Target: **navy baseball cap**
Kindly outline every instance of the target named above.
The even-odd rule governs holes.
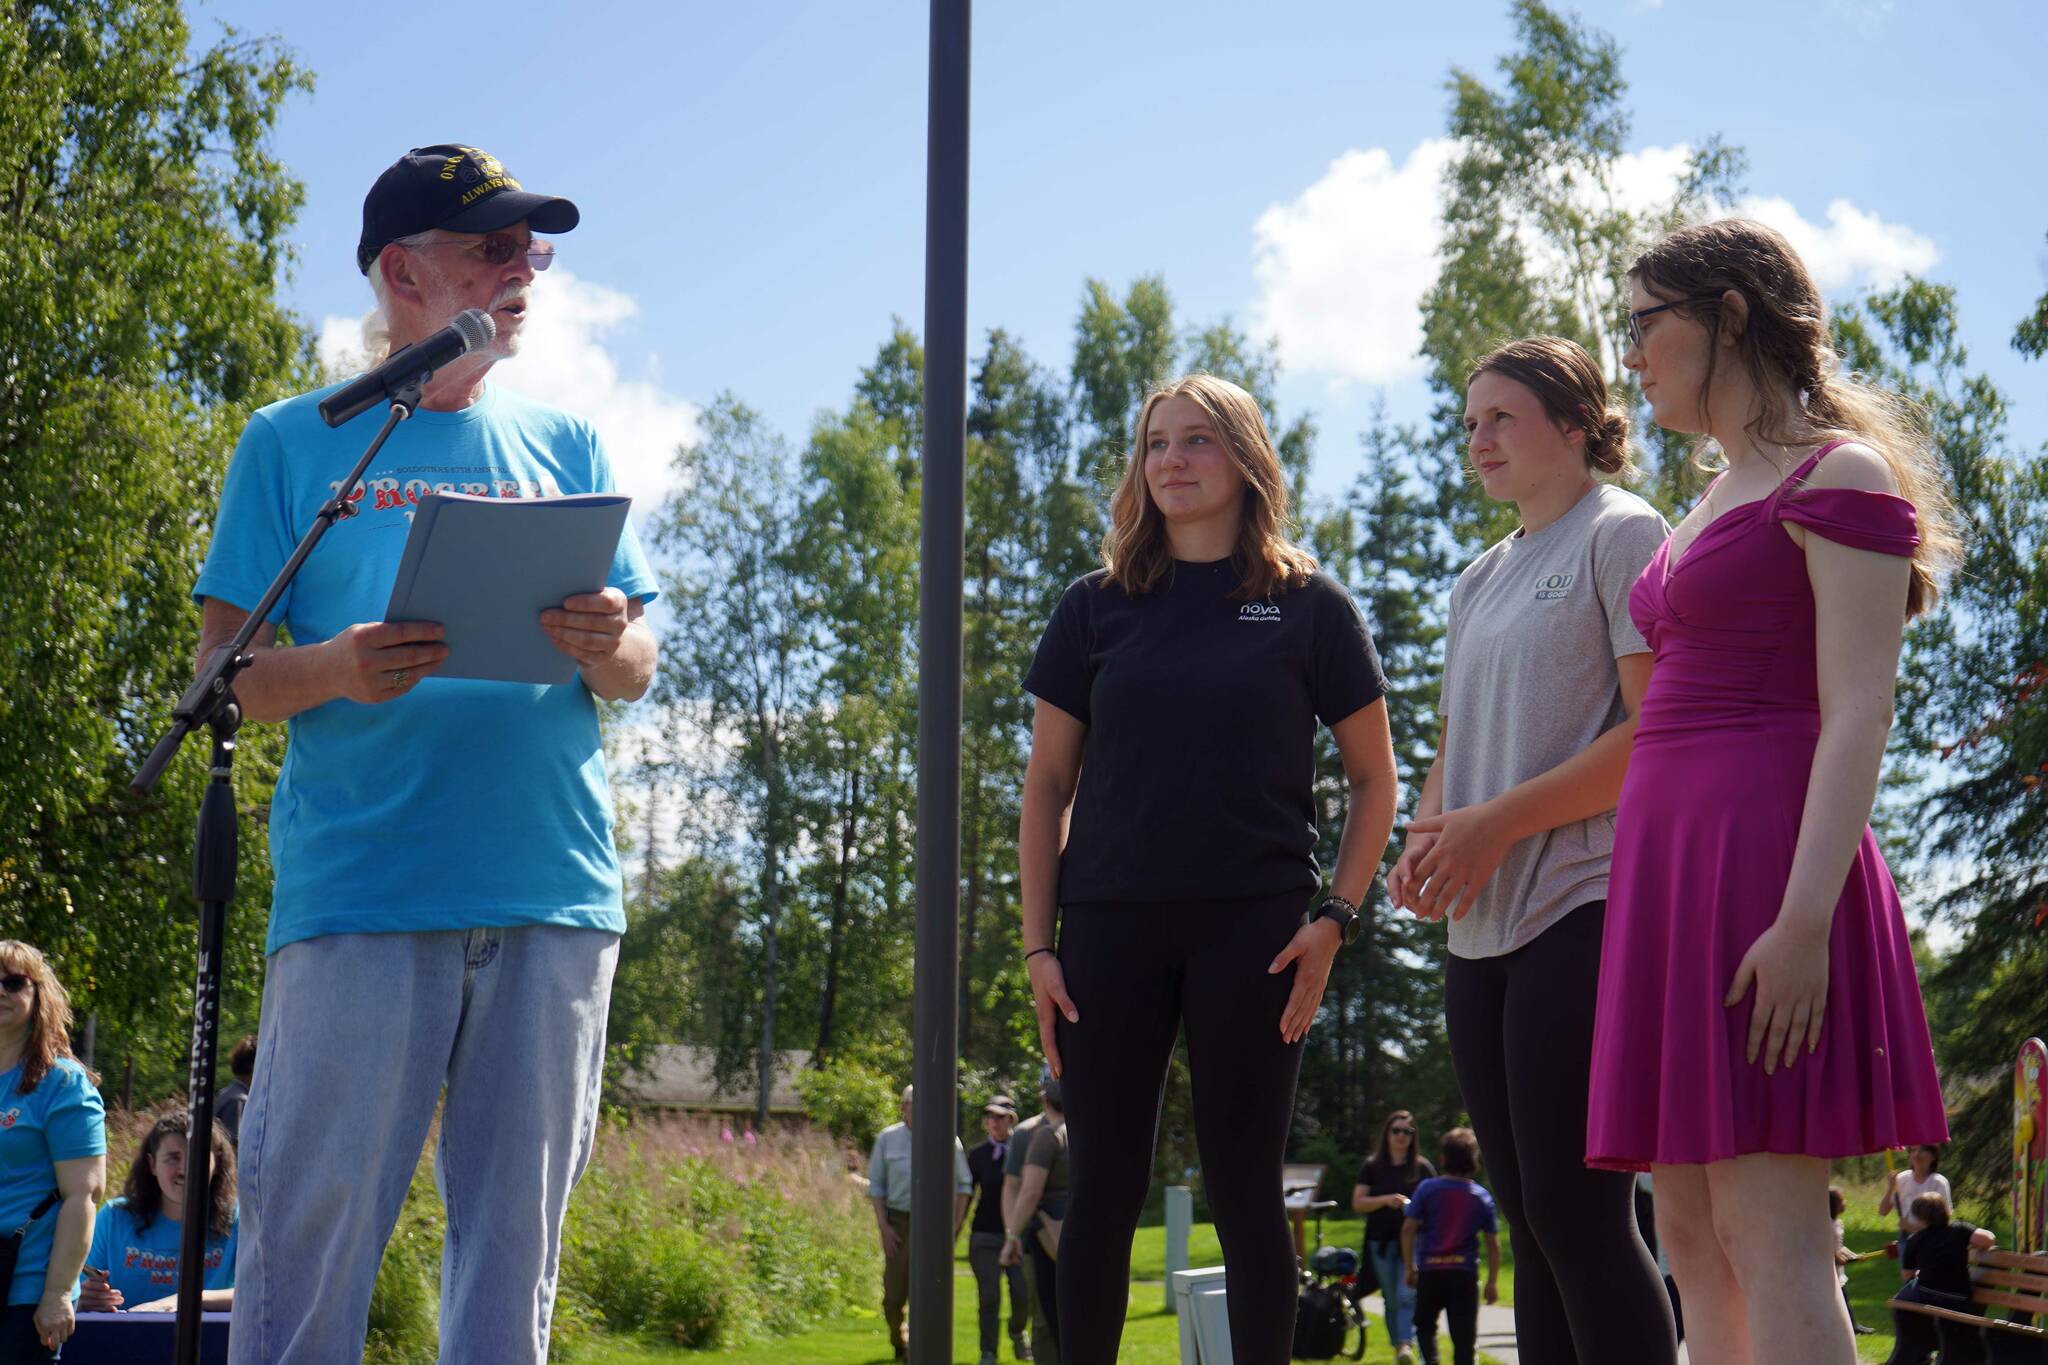
[[[380,174],[363,203],[363,231],[357,250],[358,269],[365,275],[385,244],[435,228],[482,234],[526,220],[536,232],[553,234],[571,231],[580,221],[579,209],[568,199],[529,192],[494,157],[477,148],[456,144],[438,144],[413,149]]]

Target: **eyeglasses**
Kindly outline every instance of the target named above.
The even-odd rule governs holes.
[[[456,241],[440,240],[418,244],[422,247],[450,246],[460,248],[494,267],[503,267],[523,252],[529,267],[536,272],[547,271],[557,250],[551,242],[535,239],[521,240],[509,232],[493,232],[478,239]]]
[[[1718,296],[1696,296],[1691,298],[1665,303],[1654,307],[1630,312],[1627,316],[1627,332],[1632,345],[1638,349],[1642,348],[1644,335],[1641,324],[1642,320],[1662,312],[1692,303],[1708,303],[1718,301]]]
[[[13,973],[0,977],[0,990],[4,990],[8,994],[17,994],[29,988],[33,983],[33,979],[25,974]]]
[[[1416,1131],[1413,1127],[1394,1127],[1389,1130],[1390,1134],[1395,1135],[1401,1135],[1414,1136]]]

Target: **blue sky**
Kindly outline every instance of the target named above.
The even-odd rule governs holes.
[[[530,187],[575,198],[583,212],[529,324],[530,348],[505,377],[600,419],[633,492],[659,492],[666,452],[713,394],[731,389],[798,438],[819,409],[840,404],[896,314],[918,326],[921,315],[926,8],[913,0],[755,5],[505,2],[444,12],[380,3],[308,6],[234,0],[193,6],[197,35],[224,23],[281,36],[319,76],[316,92],[289,105],[274,146],[307,187],[289,304],[335,338],[368,301],[352,262],[362,195],[381,168],[411,145],[457,140],[490,150]],[[1188,324],[1228,315],[1282,344],[1284,407],[1314,410],[1323,431],[1317,487],[1348,483],[1355,435],[1382,394],[1397,418],[1424,410],[1412,360],[1413,298],[1426,281],[1447,74],[1454,64],[1490,76],[1513,37],[1505,3],[1036,1],[980,5],[975,32],[971,328],[1007,327],[1046,365],[1065,367],[1083,281],[1163,273]],[[1623,43],[1634,114],[1632,171],[1651,184],[1680,148],[1716,133],[1749,153],[1748,187],[1798,240],[1837,299],[1910,268],[1958,287],[1971,357],[2008,391],[2022,440],[2048,439],[2044,372],[2008,350],[2011,327],[2048,285],[2048,184],[2036,173],[2048,104],[2036,71],[2038,12],[2017,0],[1946,4],[1875,0],[1598,0],[1578,12]]]

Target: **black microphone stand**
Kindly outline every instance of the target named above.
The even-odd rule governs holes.
[[[424,374],[391,397],[389,415],[355,467],[316,516],[314,522],[230,643],[215,650],[174,708],[172,727],[156,744],[130,786],[136,794],[148,794],[188,734],[203,725],[213,732],[211,780],[202,800],[193,859],[194,894],[201,907],[188,1085],[189,1094],[185,1194],[181,1227],[175,1365],[198,1365],[205,1237],[209,1229],[214,1089],[226,910],[235,893],[238,852],[237,816],[232,787],[232,766],[242,711],[233,691],[233,680],[254,661],[246,648],[329,526],[356,513],[349,497],[393,429],[419,408]]]

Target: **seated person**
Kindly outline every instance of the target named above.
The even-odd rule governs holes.
[[[182,1109],[156,1119],[130,1166],[122,1194],[99,1209],[80,1285],[78,1311],[175,1312],[185,1194],[186,1114]],[[208,1195],[209,1226],[205,1246],[202,1309],[223,1312],[232,1306],[237,1248],[237,1196],[235,1151],[217,1120],[213,1126],[211,1172]]]
[[[1971,1285],[1969,1258],[1971,1249],[1990,1249],[1995,1242],[1992,1232],[1953,1218],[1946,1196],[1928,1192],[1912,1199],[1909,1212],[1919,1229],[1906,1238],[1901,1254],[1902,1269],[1917,1273],[1900,1289],[1897,1299],[1970,1312]],[[1939,1322],[1930,1333],[1927,1315],[1893,1309],[1897,1343],[1887,1365],[1921,1365],[1938,1349],[1943,1361],[1950,1359],[1953,1350],[1947,1343],[1956,1324]]]

